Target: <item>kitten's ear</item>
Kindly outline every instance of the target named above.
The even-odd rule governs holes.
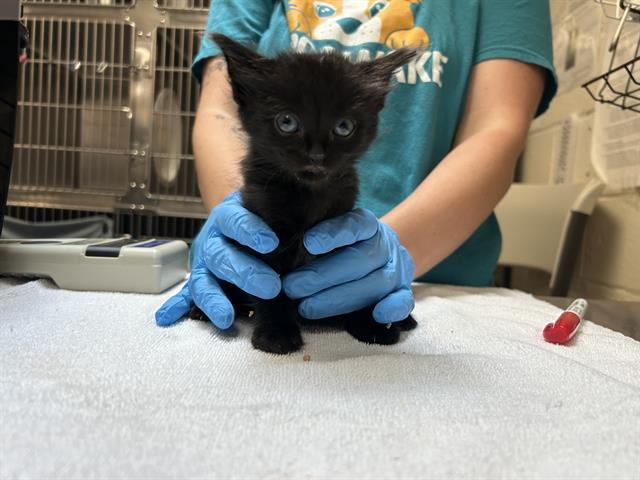
[[[272,65],[272,60],[265,58],[252,50],[222,34],[214,33],[210,37],[218,45],[222,52],[227,63],[227,68],[233,91],[235,100],[240,106],[244,105],[248,95],[255,94],[260,84],[260,79],[263,74],[269,72]]]
[[[378,112],[383,109],[387,95],[392,89],[391,81],[393,73],[416,56],[417,51],[410,49],[399,49],[387,55],[372,61],[365,62],[358,64],[361,70],[363,77],[367,83],[367,88],[370,98],[367,103]]]
[[[417,55],[417,51],[413,49],[399,49],[385,56],[379,58],[375,60],[363,63],[362,67],[367,78],[376,82],[387,84],[391,81],[391,77],[395,70],[396,70],[411,60]]]

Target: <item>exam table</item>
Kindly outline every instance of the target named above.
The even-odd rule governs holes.
[[[29,281],[0,278],[0,478],[540,478],[640,478],[640,342],[588,321],[568,346],[545,344],[540,331],[562,311],[521,291],[415,285],[417,328],[392,347],[361,344],[341,331],[317,329],[302,332],[306,343],[302,351],[282,358],[251,349],[249,325],[240,321],[231,333],[222,333],[206,322],[185,320],[167,329],[155,326],[153,313],[176,289],[160,295],[73,292],[61,290],[46,280]]]

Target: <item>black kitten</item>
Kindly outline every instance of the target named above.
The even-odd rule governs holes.
[[[249,139],[249,151],[242,163],[244,185],[241,190],[241,196],[245,207],[259,216],[274,230],[280,241],[277,250],[267,255],[251,254],[260,257],[282,276],[314,259],[303,246],[303,235],[308,229],[321,221],[352,210],[358,194],[358,180],[355,165],[357,160],[367,149],[376,136],[379,112],[383,108],[393,72],[415,56],[415,51],[400,50],[371,62],[353,63],[338,54],[310,54],[288,53],[269,60],[222,35],[214,34],[213,38],[225,56],[235,101],[239,108],[240,119]],[[299,325],[298,303],[281,292],[274,300],[252,299],[257,324],[251,341],[256,349],[283,354],[298,350],[303,345]],[[400,331],[414,328],[416,324],[412,317],[389,326],[374,322],[371,307],[337,318],[346,330],[359,340],[369,343],[392,344],[398,341]],[[222,282],[225,291],[237,306],[246,295],[232,285]]]

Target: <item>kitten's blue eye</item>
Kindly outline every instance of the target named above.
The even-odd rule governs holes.
[[[275,124],[277,128],[281,133],[288,134],[293,134],[299,130],[300,123],[296,116],[290,113],[281,113],[275,117]]]
[[[336,125],[333,130],[333,133],[338,136],[344,138],[350,136],[354,132],[355,128],[355,122],[349,119],[341,119]]]
[[[315,2],[314,6],[316,11],[317,16],[321,18],[331,17],[335,14],[336,10],[333,6],[319,2]]]
[[[379,1],[374,4],[369,10],[372,18],[373,17],[377,15],[377,14],[387,6],[387,2],[385,1]]]

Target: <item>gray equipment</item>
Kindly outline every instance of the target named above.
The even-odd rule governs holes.
[[[148,240],[142,241],[125,237],[116,239],[62,239],[0,240],[0,275],[4,275],[51,278],[60,288],[75,290],[131,292],[142,293],[159,293],[183,280],[188,272],[188,247],[185,242],[177,240]]]

